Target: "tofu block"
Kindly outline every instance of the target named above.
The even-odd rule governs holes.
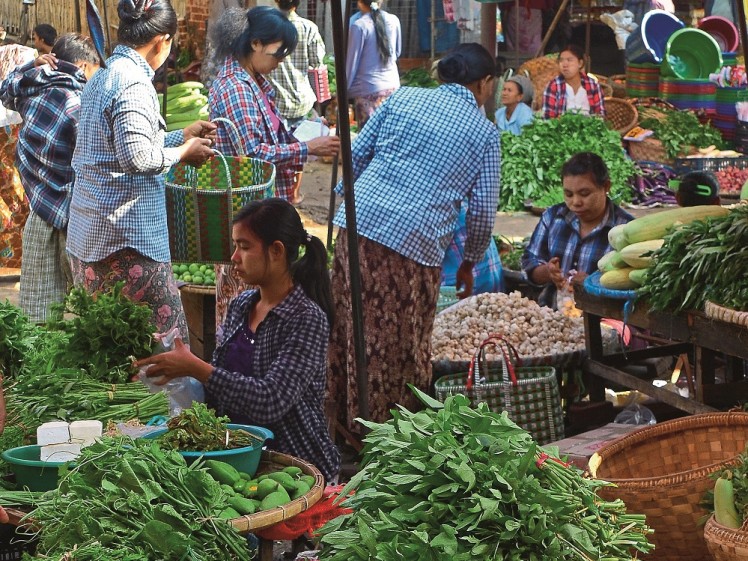
[[[42,446],[40,450],[40,460],[44,462],[50,461],[57,462],[65,462],[75,460],[81,452],[81,444],[75,444],[67,443],[65,444],[55,444]]]
[[[70,442],[73,443],[79,444],[83,447],[89,446],[102,436],[103,426],[102,422],[98,420],[83,420],[79,421],[74,421],[70,423]]]
[[[37,430],[37,444],[43,446],[53,444],[68,443],[70,440],[69,423],[62,421],[61,421],[43,423]]]

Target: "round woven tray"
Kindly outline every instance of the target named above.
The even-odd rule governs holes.
[[[721,321],[729,323],[733,323],[744,327],[748,327],[748,311],[739,311],[724,307],[709,301],[707,301],[705,305],[705,312],[708,317]]]
[[[315,482],[310,491],[297,499],[275,508],[230,520],[232,525],[239,533],[246,533],[268,527],[290,518],[308,509],[319,501],[323,494],[325,483],[323,475],[311,464],[295,457],[277,452],[264,450],[257,473],[258,475],[272,471],[276,471],[288,466],[295,466],[300,468],[304,474],[315,477]]]
[[[600,488],[599,493],[606,500],[621,498],[625,503],[629,512],[646,514],[648,524],[656,530],[650,539],[657,547],[646,559],[655,560],[703,561],[709,558],[701,521],[705,511],[700,504],[706,491],[714,486],[709,474],[735,463],[748,442],[748,412],[717,412],[690,416],[645,427],[604,446],[593,455],[589,463],[592,476],[612,483],[617,486]]]
[[[628,101],[615,97],[606,97],[604,101],[605,107],[605,120],[613,129],[617,131],[623,136],[637,124],[638,120],[638,112],[635,106]]]
[[[207,295],[215,295],[215,286],[209,286],[190,284],[185,284],[179,287],[179,289],[184,292],[189,293]]]
[[[714,515],[711,515],[704,528],[704,537],[709,551],[714,561],[744,561],[748,560],[748,531],[742,529],[733,529],[723,526],[716,522]]]
[[[523,63],[516,72],[519,74],[527,75],[532,82],[535,92],[532,109],[537,111],[542,108],[543,94],[545,89],[549,82],[559,74],[559,68],[556,55],[552,55],[531,59]]]

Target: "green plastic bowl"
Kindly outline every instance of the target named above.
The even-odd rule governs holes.
[[[40,445],[26,445],[5,450],[0,455],[5,462],[12,465],[12,471],[15,475],[18,488],[28,487],[30,491],[45,491],[58,488],[59,467],[67,464],[69,462],[58,462],[52,461],[44,462],[40,461]]]
[[[254,476],[258,468],[263,448],[266,441],[274,437],[273,432],[266,428],[252,425],[228,424],[228,428],[234,430],[244,430],[261,439],[256,445],[228,450],[220,450],[203,452],[199,451],[179,451],[188,464],[192,463],[201,458],[219,460],[231,465],[241,472]],[[142,438],[155,439],[166,433],[168,428],[154,430]]]
[[[685,28],[675,32],[668,38],[666,53],[661,65],[661,75],[670,76],[682,79],[708,79],[710,74],[718,72],[722,65],[722,53],[719,46],[712,36],[702,30],[691,28]]]

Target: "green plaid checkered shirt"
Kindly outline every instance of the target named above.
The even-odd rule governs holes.
[[[276,92],[276,106],[282,117],[286,119],[296,119],[307,115],[316,101],[316,97],[308,78],[308,70],[322,66],[325,53],[325,45],[316,24],[297,15],[295,11],[288,13],[288,18],[296,27],[298,34],[298,43],[293,52],[281,62],[277,69],[268,76]]]

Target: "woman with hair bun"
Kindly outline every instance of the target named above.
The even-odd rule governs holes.
[[[213,155],[211,145],[215,136],[215,125],[200,120],[182,130],[167,133],[152,80],[155,70],[162,66],[168,57],[177,28],[177,16],[168,0],[119,0],[118,44],[102,69],[89,80],[81,95],[81,107],[77,141],[72,161],[75,177],[70,206],[67,246],[75,283],[92,293],[107,288],[122,280],[125,284],[123,293],[134,300],[148,303],[152,310],[152,320],[161,333],[177,326],[186,342],[188,331],[179,293],[171,270],[165,200],[164,172],[179,161],[199,166]]]
[[[394,15],[381,9],[378,1],[370,0],[358,0],[357,5],[361,13],[352,18],[348,36],[348,43],[346,65],[346,72],[349,94],[354,100],[355,117],[360,129],[365,124],[377,107],[400,86],[399,74],[396,62],[401,52],[401,28],[399,19]]]
[[[437,64],[441,85],[434,89],[401,87],[374,113],[353,144],[352,153],[364,324],[366,340],[371,421],[382,422],[388,418],[390,409],[399,404],[416,410],[419,403],[407,386],[408,382],[427,392],[431,382],[431,338],[445,252],[453,236],[462,205],[467,201],[467,235],[463,257],[456,274],[456,285],[462,298],[470,295],[473,288],[472,265],[482,259],[491,239],[499,191],[500,160],[499,132],[480,110],[493,93],[497,69],[494,57],[478,43],[460,45]],[[355,373],[348,260],[349,251],[343,203],[333,221],[339,227],[333,266],[333,293],[337,318],[331,343],[328,397],[337,407],[340,421],[355,433],[362,429],[354,420],[359,414]]]

